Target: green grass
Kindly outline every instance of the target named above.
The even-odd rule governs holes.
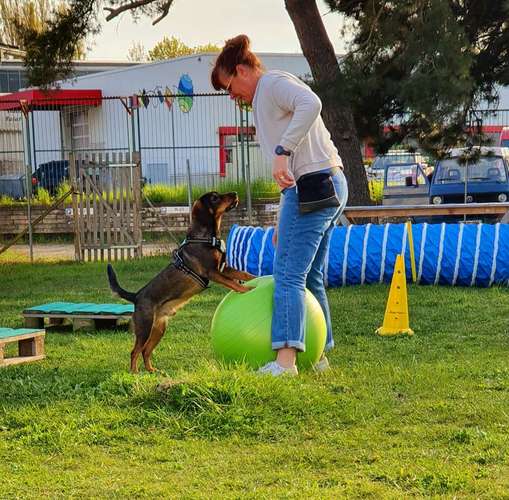
[[[174,318],[154,356],[155,365],[166,373],[131,375],[126,371],[133,338],[125,329],[76,334],[65,328],[46,334],[47,360],[36,364],[0,369],[0,498],[410,498],[507,498],[509,489],[509,291],[500,288],[478,289],[409,286],[412,338],[379,338],[372,333],[382,322],[388,286],[348,287],[329,291],[337,347],[330,356],[333,370],[323,376],[304,371],[295,379],[273,379],[256,376],[244,367],[223,367],[214,360],[208,335],[212,313],[226,291],[215,285],[195,299]],[[0,265],[0,326],[21,327],[21,311],[28,306],[51,301],[112,301],[103,264],[44,263]],[[134,291],[166,265],[167,258],[148,258],[141,261],[115,264],[122,285]],[[169,377],[174,382],[170,390],[157,393],[156,385]]]
[[[146,204],[146,197],[154,204],[162,204],[164,203],[188,205],[188,191],[187,184],[183,184],[175,186],[163,184],[148,184],[143,187],[143,192],[142,203]],[[266,199],[279,199],[279,191],[278,187],[272,180],[264,179],[254,179],[251,184],[251,195],[253,200]],[[197,187],[192,188],[193,201],[212,188],[222,192],[235,191],[239,193],[239,196],[244,203],[246,199],[246,185],[242,182],[233,182],[225,179],[213,188]],[[55,195],[51,196],[47,190],[43,188],[38,188],[32,200],[33,205],[49,205],[67,193],[70,189],[70,185],[67,181],[63,181],[57,188]],[[0,206],[21,206],[26,205],[26,200],[13,200],[10,196],[0,195]],[[67,206],[72,204],[71,195],[64,200],[63,204]],[[127,194],[125,192],[116,194],[117,200],[121,195],[125,199]],[[107,197],[110,202],[113,200],[113,192],[109,192]]]
[[[144,196],[148,198],[153,203],[175,203],[188,204],[188,190],[187,185],[182,185],[174,186],[162,184],[147,184],[143,189]],[[272,180],[257,179],[251,182],[251,193],[252,199],[266,199],[279,198],[279,190],[276,184]],[[243,202],[246,200],[246,187],[245,183],[240,183],[224,180],[217,185],[214,189],[224,192],[236,191]],[[196,199],[208,190],[202,187],[193,187],[192,192],[193,199]]]

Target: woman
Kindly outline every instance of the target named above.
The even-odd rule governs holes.
[[[275,291],[272,324],[272,348],[277,351],[277,358],[258,370],[276,376],[285,374],[297,375],[296,352],[304,350],[305,304],[305,287],[309,289],[319,301],[325,316],[327,325],[326,352],[334,346],[329,307],[325,290],[323,269],[333,227],[346,203],[348,192],[340,158],[320,115],[321,103],[317,95],[300,80],[291,74],[279,71],[265,71],[259,59],[250,49],[250,41],[246,35],[240,35],[227,41],[216,61],[211,76],[212,85],[217,90],[225,90],[234,99],[251,105],[258,139],[264,155],[271,160],[273,178],[281,189],[280,213],[275,241],[277,247],[274,264]],[[315,367],[320,372],[330,367],[324,354]]]

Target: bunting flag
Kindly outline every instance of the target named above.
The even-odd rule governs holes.
[[[165,89],[165,94],[164,99],[165,103],[168,108],[168,110],[171,110],[174,100],[174,96],[172,94],[171,89],[167,86]]]

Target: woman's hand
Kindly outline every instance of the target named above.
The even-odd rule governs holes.
[[[288,157],[283,155],[279,156],[277,154],[274,158],[273,163],[272,174],[275,181],[282,190],[289,187],[295,185],[295,181],[292,175],[288,169]]]

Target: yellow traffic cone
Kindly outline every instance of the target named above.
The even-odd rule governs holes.
[[[377,334],[383,336],[393,336],[405,334],[412,335],[414,332],[410,329],[409,324],[408,303],[404,260],[401,254],[397,256],[388,299],[383,324],[381,327],[376,330]]]

